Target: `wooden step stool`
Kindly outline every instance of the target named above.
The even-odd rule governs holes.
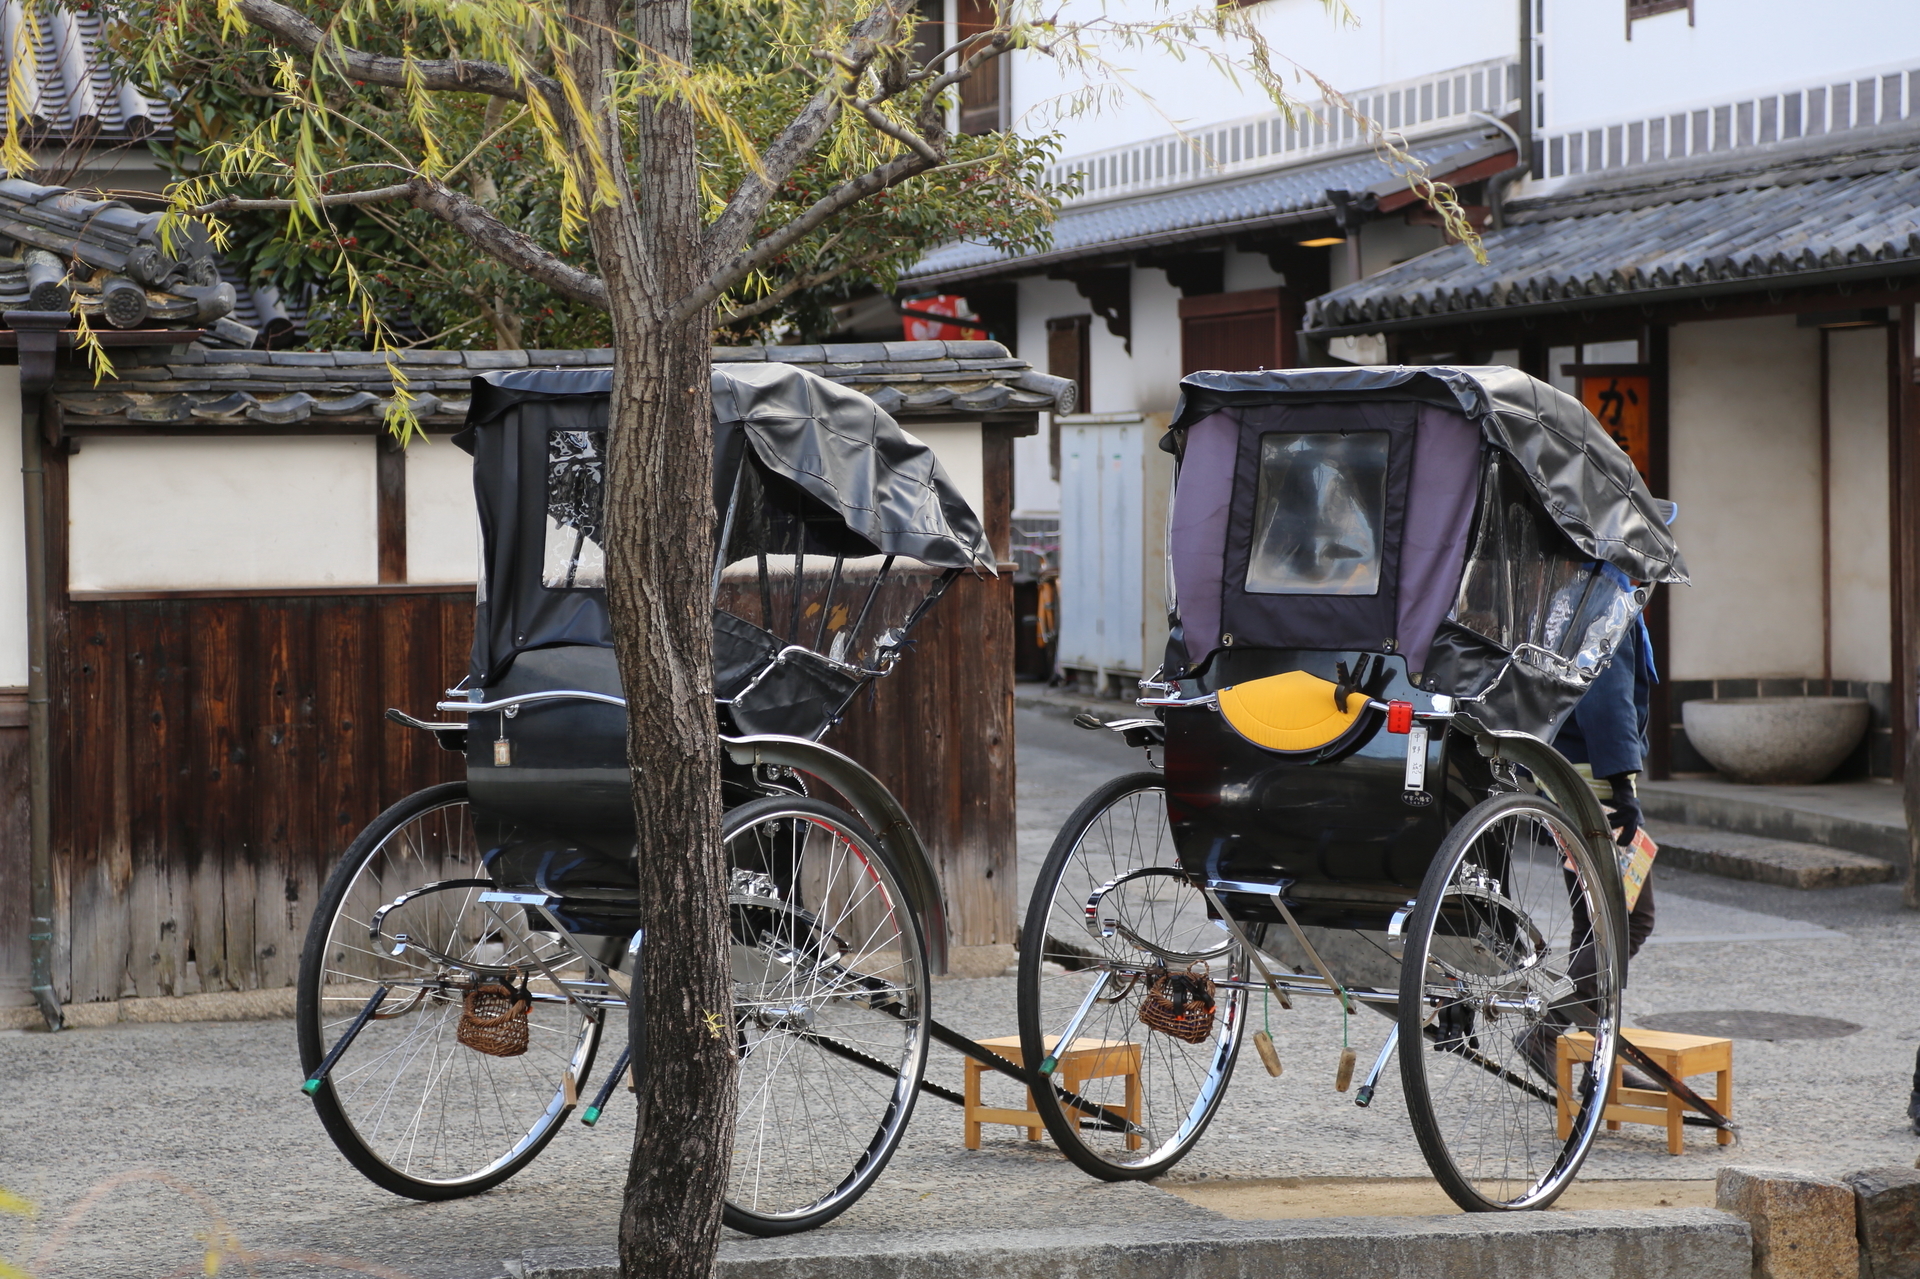
[[[1733,1102],[1732,1040],[1624,1027],[1621,1034],[1673,1077],[1682,1081],[1695,1074],[1715,1073],[1716,1090],[1699,1095],[1730,1120]],[[1623,1055],[1614,1074],[1603,1113],[1609,1131],[1617,1131],[1625,1121],[1666,1127],[1669,1154],[1683,1154],[1683,1117],[1687,1107],[1680,1097],[1663,1089],[1638,1089],[1622,1087],[1621,1081],[1627,1062]],[[1593,1060],[1593,1040],[1590,1034],[1575,1031],[1560,1036],[1556,1046],[1558,1129],[1561,1140],[1570,1135],[1575,1105],[1572,1086],[1573,1065]],[[1732,1144],[1734,1134],[1721,1128],[1715,1133],[1718,1145]]]
[[[1066,1090],[1077,1094],[1088,1079],[1125,1077],[1125,1105],[1113,1109],[1137,1124],[1141,1118],[1140,1045],[1132,1042],[1077,1038],[1069,1051],[1059,1055],[1055,1073]],[[980,1149],[982,1123],[997,1123],[1026,1128],[1029,1141],[1041,1140],[1045,1125],[1034,1105],[1031,1089],[1026,1092],[1026,1110],[984,1106],[981,1101],[981,1079],[990,1068],[968,1057],[965,1062],[964,1107],[965,1149]],[[1018,1065],[1024,1065],[1019,1035],[978,1041],[984,1047]],[[1137,1150],[1142,1142],[1138,1132],[1127,1135],[1127,1149]],[[1057,1036],[1047,1040],[1049,1052],[1057,1048]]]

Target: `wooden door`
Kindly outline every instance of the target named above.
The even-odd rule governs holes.
[[[1234,371],[1297,367],[1296,336],[1302,317],[1296,295],[1289,288],[1272,288],[1181,298],[1179,305],[1182,339],[1182,374],[1208,369]]]
[[[994,132],[1002,127],[1002,94],[1007,58],[994,59],[977,69],[974,74],[960,84],[959,133],[973,135]],[[992,31],[999,22],[994,0],[959,0],[956,9],[958,39],[964,41],[973,36]]]

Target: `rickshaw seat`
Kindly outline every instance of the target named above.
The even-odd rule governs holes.
[[[1233,685],[1218,692],[1218,705],[1228,724],[1245,739],[1268,750],[1287,752],[1318,750],[1347,733],[1368,704],[1364,693],[1349,694],[1345,711],[1338,704],[1336,684],[1307,672],[1297,670]]]

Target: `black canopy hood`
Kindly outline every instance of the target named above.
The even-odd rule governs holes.
[[[1615,566],[1638,582],[1687,584],[1687,571],[1666,522],[1670,509],[1653,497],[1627,457],[1588,410],[1572,397],[1515,369],[1503,367],[1392,366],[1192,373],[1181,381],[1182,397],[1163,447],[1176,452],[1180,432],[1219,409],[1281,403],[1364,399],[1425,400],[1460,411],[1479,428],[1487,442],[1516,462],[1548,514],[1582,552]]]
[[[980,520],[929,449],[859,392],[788,364],[717,364],[712,370],[714,453],[713,514],[721,520],[746,458],[782,493],[802,504],[810,522],[825,517],[845,530],[845,553],[896,555],[940,568],[993,568],[994,560]],[[466,424],[452,441],[475,457],[474,479],[482,532],[483,562],[472,671],[477,686],[494,682],[519,651],[565,644],[612,647],[603,586],[547,586],[542,571],[550,514],[550,442],[556,432],[604,433],[608,422],[611,370],[499,370],[475,376]],[[565,521],[596,542],[599,532],[598,512]],[[591,473],[585,488],[590,504],[597,504],[599,476]],[[588,445],[587,470],[595,473],[602,445]],[[580,458],[574,456],[574,502],[578,505]]]

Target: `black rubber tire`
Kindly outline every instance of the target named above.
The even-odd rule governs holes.
[[[365,933],[356,913],[343,932],[334,931],[351,894],[356,912],[368,901],[390,902],[402,893],[456,875],[430,868],[424,857],[417,858],[417,873],[410,873],[403,857],[389,870],[384,852],[393,836],[417,824],[472,828],[466,820],[467,786],[464,781],[441,784],[409,795],[382,813],[358,835],[337,864],[318,899],[301,957],[296,1010],[297,1035],[303,1073],[311,1078],[337,1036],[370,997],[376,978],[344,973],[365,987],[366,995],[325,995],[329,951],[335,951],[335,962],[388,962],[365,949],[357,959],[343,960],[343,942]],[[369,1180],[394,1193],[418,1200],[441,1201],[479,1194],[507,1180],[534,1159],[560,1129],[571,1110],[557,1074],[551,1099],[518,1137],[499,1134],[503,1147],[496,1158],[483,1155],[462,1162],[479,1164],[447,1175],[422,1175],[385,1157],[353,1121],[354,1104],[342,1098],[335,1081],[376,1067],[383,1056],[364,1030],[312,1095],[316,1114],[343,1156]],[[458,1007],[431,998],[406,1015],[411,1032],[396,1069],[408,1071],[423,1051],[466,1066],[468,1079],[502,1061],[513,1063],[520,1079],[508,1083],[523,1101],[518,1113],[531,1116],[540,1085],[528,1083],[535,1065],[549,1070],[557,1059],[569,1062],[576,1072],[576,1085],[584,1089],[597,1046],[600,1022],[561,1005],[558,1017],[541,1005],[537,1029],[557,1034],[556,1045],[567,1050],[563,1060],[543,1036],[538,1054],[502,1060],[449,1044],[449,1018],[457,1021]],[[369,1105],[360,1110],[376,1133],[387,1108]],[[485,877],[476,853],[459,877]],[[455,1074],[450,1063],[436,1078],[445,1079]],[[326,1002],[336,1005],[328,1022]],[[360,883],[363,871],[377,877]]]
[[[1412,1126],[1430,1168],[1449,1197],[1465,1211],[1514,1211],[1548,1207],[1579,1171],[1602,1120],[1600,1102],[1615,1064],[1625,960],[1617,866],[1602,863],[1563,811],[1541,795],[1509,793],[1492,797],[1468,811],[1447,835],[1428,870],[1405,933],[1398,1020],[1401,1075]],[[1558,1137],[1548,1072],[1558,1034],[1575,1026],[1596,1036],[1596,1067],[1587,1074],[1568,1138]],[[1579,933],[1590,939],[1594,973],[1584,990],[1574,975]],[[1464,903],[1457,918],[1441,930],[1441,906],[1449,899]]]
[[[735,1025],[741,1051],[739,1106],[723,1221],[732,1229],[762,1237],[812,1230],[849,1209],[880,1174],[903,1139],[926,1067],[930,1022],[930,978],[925,934],[893,857],[852,814],[818,799],[795,796],[753,800],[724,814],[723,832],[734,868],[760,874],[794,909],[747,905],[739,884],[733,890]],[[866,884],[865,892],[834,907],[837,879],[805,878],[821,872],[782,871],[771,843],[748,844],[750,830],[797,819],[844,840],[858,866],[847,863],[846,885]],[[818,989],[845,990],[837,962],[811,990],[779,981],[773,959],[795,976],[802,966],[792,956],[812,954],[803,937],[845,943],[842,933],[859,938],[864,1001]],[[764,1188],[767,1165],[848,1170],[843,1179],[798,1187],[795,1203],[744,1202],[750,1156],[752,1185]],[[832,1115],[776,1114],[779,1080],[756,1072],[756,1062],[769,1060],[819,1093],[834,1090],[838,1104]],[[823,1047],[826,1042],[857,1049],[870,1063],[862,1066]],[[806,1160],[790,1158],[788,1145],[809,1142]],[[779,1196],[777,1166],[769,1198]]]
[[[1093,936],[1082,926],[1074,933],[1076,903],[1085,903],[1088,885],[1099,885],[1128,870],[1165,867],[1169,874],[1141,882],[1141,923],[1154,922],[1165,944],[1194,937],[1193,953],[1212,954],[1210,975],[1244,977],[1247,961],[1225,931],[1206,919],[1204,898],[1180,874],[1165,814],[1164,779],[1157,771],[1119,776],[1096,789],[1078,806],[1057,835],[1037,879],[1021,935],[1017,985],[1019,1026],[1025,1063],[1041,1063],[1088,989],[1074,974],[1106,957],[1138,963],[1143,952],[1126,941]],[[1033,1089],[1034,1102],[1057,1146],[1084,1172],[1107,1181],[1144,1180],[1164,1174],[1192,1149],[1217,1111],[1233,1069],[1245,1027],[1246,991],[1216,991],[1216,1017],[1208,1040],[1188,1046],[1139,1024],[1138,1013],[1146,982],[1133,981],[1126,992],[1092,1011],[1074,1036],[1140,1044],[1143,1150],[1129,1152],[1118,1134],[1102,1139],[1098,1127],[1083,1130],[1054,1089]],[[1080,1096],[1099,1105],[1118,1108],[1114,1079],[1096,1079],[1083,1086]],[[1122,820],[1128,824],[1122,848],[1111,847]],[[1067,969],[1065,975],[1047,972],[1047,965]],[[1186,1096],[1181,1080],[1191,1081],[1192,1097]],[[1100,826],[1109,813],[1124,813]],[[1152,832],[1140,840],[1143,825]]]

